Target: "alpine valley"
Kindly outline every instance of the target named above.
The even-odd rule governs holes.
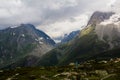
[[[20,26],[13,28],[10,27],[3,30],[0,30],[0,68],[3,69],[10,69],[11,72],[11,68],[17,70],[13,70],[13,74],[16,74],[16,79],[13,78],[14,76],[10,78],[14,79],[7,79],[8,80],[19,80],[21,77],[21,80],[118,80],[120,79],[118,75],[120,73],[116,71],[119,70],[120,72],[120,68],[118,69],[119,64],[115,63],[111,63],[116,61],[120,56],[120,14],[113,12],[103,12],[97,11],[92,14],[92,15],[88,22],[88,23],[82,30],[74,31],[64,38],[59,45],[55,44],[54,40],[53,40],[46,34],[42,31],[37,29],[31,24],[21,24]],[[82,68],[80,65],[79,68],[80,69],[73,67],[72,63],[78,63],[82,65]],[[103,72],[103,76],[99,77],[95,77],[98,76],[98,75],[96,71],[97,70]],[[8,76],[6,77],[12,76],[8,73],[7,72],[6,76],[0,79],[6,79],[5,77]],[[4,76],[6,71],[0,72],[0,75]],[[22,75],[23,74],[25,74],[26,76],[22,77],[17,75]],[[91,75],[96,76],[93,78],[94,77],[89,77]],[[99,62],[104,61],[104,64],[103,64]],[[108,66],[111,70],[108,70],[107,68]],[[21,74],[17,74],[17,72],[21,72]],[[113,79],[116,75],[117,79]],[[83,70],[84,74],[81,74]],[[41,76],[37,75],[39,74],[43,75]],[[95,71],[96,73],[91,74]],[[111,79],[108,77],[110,77],[113,76]],[[70,73],[65,73],[65,72],[69,72]],[[37,72],[37,70],[39,71],[41,72]],[[113,72],[109,72],[112,70]],[[83,77],[80,75],[84,75]],[[31,76],[29,77],[25,77],[27,76]],[[70,76],[70,77],[66,77],[66,76]],[[50,70],[51,72],[47,71]],[[74,73],[70,72],[73,71]],[[91,73],[90,71],[92,69]],[[73,78],[71,78],[72,75]],[[54,67],[49,67],[52,66]],[[28,67],[30,68],[25,68]],[[23,72],[22,74],[21,71]]]

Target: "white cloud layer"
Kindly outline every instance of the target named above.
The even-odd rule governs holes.
[[[38,27],[37,28],[41,29],[54,38],[62,36],[66,33],[68,33],[74,30],[81,29],[81,25],[82,26],[86,25],[89,18],[91,14],[95,11],[114,11],[119,12],[120,10],[120,5],[119,7],[120,1],[120,0],[0,0],[0,29],[5,28],[9,26],[18,25],[22,23],[29,23],[33,24]]]
[[[83,28],[82,26],[85,26],[87,24],[88,16],[83,14],[80,15],[75,17],[72,17],[68,19],[61,21],[53,23],[50,24],[45,26],[47,28],[43,28],[43,29],[47,34],[52,35],[52,38],[61,37],[65,35],[63,34],[70,33],[72,31],[79,30]],[[40,26],[39,28],[41,28]]]

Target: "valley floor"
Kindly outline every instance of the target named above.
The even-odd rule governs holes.
[[[0,80],[120,80],[120,59],[119,58],[113,59],[112,59],[108,61],[102,60],[104,61],[97,61],[93,60],[87,61],[83,63],[79,64],[73,63],[68,64],[70,65],[58,67],[54,66],[50,67],[23,67],[25,68],[17,67],[16,69],[12,69],[8,70],[9,69],[4,70],[0,70]]]

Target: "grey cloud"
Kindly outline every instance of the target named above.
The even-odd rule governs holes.
[[[89,17],[93,12],[97,10],[106,11],[111,10],[111,7],[107,5],[114,5],[114,9],[117,9],[115,8],[120,6],[119,5],[120,1],[116,0],[113,3],[112,1],[114,0],[0,0],[0,29],[3,28],[10,26],[22,24],[20,23],[30,23],[35,25],[39,27],[39,29],[45,30],[45,28],[54,28],[56,28],[51,26],[49,27],[48,26],[57,22],[58,23],[62,21],[62,23],[67,20],[68,21],[72,23],[76,21],[79,21],[74,18],[75,17],[79,16],[83,14],[84,14]],[[75,27],[77,30],[79,25],[76,27]],[[68,27],[71,28],[70,30],[74,28]],[[60,29],[58,28],[57,28],[58,30]],[[53,30],[55,29],[50,29]],[[53,32],[52,30],[51,32]],[[119,9],[118,10],[119,12]]]
[[[72,17],[72,16],[76,16],[80,14],[86,12],[84,11],[94,10],[94,8],[100,9],[98,8],[104,6],[105,6],[106,2],[110,1],[108,0],[98,0],[100,1],[92,0],[14,0],[10,1],[6,0],[1,0],[0,3],[2,6],[0,6],[1,7],[6,11],[7,14],[8,12],[8,18],[4,18],[4,21],[0,16],[0,22],[1,20],[3,24],[7,23],[7,24],[9,23],[14,24],[27,23],[31,23],[39,25],[40,24],[48,24],[52,22],[61,20]],[[7,15],[3,15],[3,17],[6,17]],[[3,3],[5,4],[2,5],[2,3]],[[97,6],[99,7],[96,7]],[[1,11],[1,8],[0,9]]]

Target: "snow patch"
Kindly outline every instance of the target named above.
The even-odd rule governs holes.
[[[13,32],[13,33],[10,34],[13,36],[15,36],[17,34]]]
[[[15,35],[14,31],[12,35],[15,36]]]
[[[35,39],[35,41],[40,41],[37,39]]]
[[[39,44],[43,44],[44,43],[39,41]]]
[[[38,40],[43,40],[43,37],[39,37]]]
[[[20,36],[25,37],[25,35],[23,34]]]
[[[16,28],[18,26],[12,26],[9,28]]]
[[[43,39],[43,37],[40,37],[37,39],[34,40],[40,43],[38,44],[43,44],[43,42],[41,42]]]
[[[48,36],[47,39],[50,39]]]

